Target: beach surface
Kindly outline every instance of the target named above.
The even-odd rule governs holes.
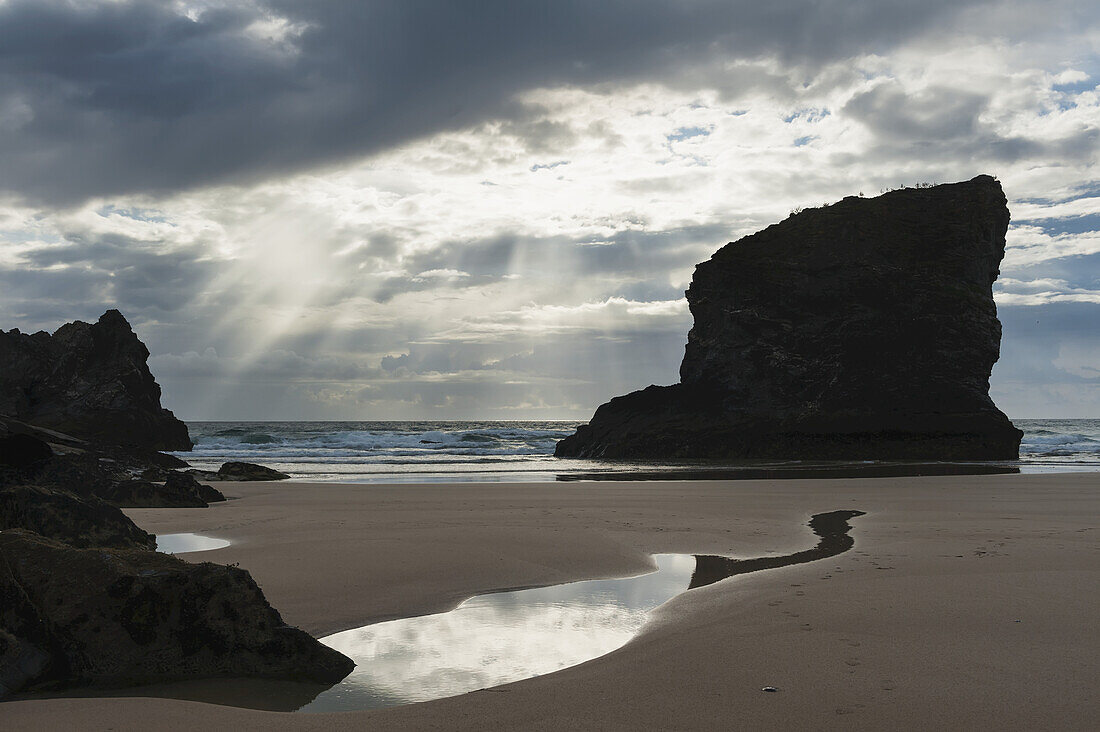
[[[852,521],[855,548],[829,559],[740,576],[684,593],[661,607],[640,635],[617,652],[557,673],[447,699],[400,707],[338,714],[289,714],[152,698],[34,700],[0,704],[0,728],[10,730],[662,729],[967,729],[1100,730],[1100,627],[1100,473],[832,480],[384,485],[220,483],[230,501],[204,509],[138,509],[126,511],[142,528],[157,533],[197,532],[234,542],[223,549],[181,556],[190,561],[237,563],[249,570],[286,621],[319,636],[386,619],[449,610],[474,593],[640,573],[652,567],[649,554],[671,552],[753,557],[795,552],[817,544],[806,522],[815,513],[847,509],[867,512]]]

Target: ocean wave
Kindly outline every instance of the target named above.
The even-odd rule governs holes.
[[[266,424],[269,430],[261,431],[244,428],[226,428],[205,433],[199,432],[194,436],[195,446],[194,454],[257,451],[269,457],[324,454],[331,458],[373,452],[395,455],[415,455],[424,450],[468,455],[489,454],[536,454],[552,452],[556,441],[569,434],[572,430],[549,431],[545,429],[521,430],[513,428],[445,431],[440,429],[408,430],[335,430],[328,432],[296,431],[279,431]]]
[[[312,480],[331,475],[346,479],[407,473],[447,475],[465,475],[533,472],[554,473],[595,469],[589,460],[575,464],[552,457],[556,442],[574,432],[577,422],[374,422],[277,422],[189,423],[195,450],[180,455],[197,467],[216,468],[225,461],[253,462],[271,466],[297,477]],[[1034,465],[1043,470],[1061,465],[1075,469],[1100,467],[1100,420],[1015,420],[1024,433],[1020,455],[1020,466]]]
[[[1021,444],[1020,451],[1021,459],[1090,456],[1100,457],[1100,439],[1090,435],[1079,433],[1064,433],[1048,432],[1044,434],[1027,434]]]

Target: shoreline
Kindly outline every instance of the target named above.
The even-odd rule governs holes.
[[[749,728],[859,728],[942,726],[1084,729],[1100,725],[1100,708],[1090,692],[1099,682],[1100,645],[1092,621],[1100,580],[1100,473],[814,480],[405,484],[220,483],[230,500],[207,509],[127,509],[141,527],[157,534],[190,531],[230,539],[230,547],[181,556],[188,561],[241,562],[287,621],[319,637],[376,621],[447,610],[478,593],[645,572],[649,554],[668,552],[759,556],[799,551],[815,538],[806,525],[811,514],[846,508],[867,512],[853,522],[856,548],[831,559],[745,575],[684,593],[660,608],[640,635],[618,651],[560,672],[449,699],[372,711],[314,715],[281,714],[162,699],[59,699],[0,703],[0,722],[7,729],[139,729],[151,724],[168,729],[196,726],[291,729],[352,728],[375,722],[388,728],[704,728],[724,725]],[[781,693],[761,694],[762,686],[777,686]]]

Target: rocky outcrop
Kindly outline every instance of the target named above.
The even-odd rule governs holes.
[[[256,677],[334,683],[350,673],[355,663],[300,630],[286,625],[245,570],[207,563],[193,564],[156,552],[97,549],[78,549],[17,529],[0,535],[0,688],[52,688],[83,684],[118,686],[203,677]]]
[[[191,450],[192,444],[185,425],[160,404],[160,388],[146,365],[150,353],[118,310],[109,310],[95,323],[73,322],[59,328],[53,335],[43,332],[23,335],[17,329],[0,333],[0,414],[97,443],[126,446],[155,450]]]
[[[168,474],[164,483],[164,489],[173,491],[193,493],[206,503],[222,502],[226,500],[225,496],[219,491],[211,486],[199,483],[194,476],[178,471],[173,471]]]
[[[173,472],[165,483],[161,484],[139,479],[115,482],[99,495],[112,504],[124,508],[206,508],[210,502],[220,502],[225,500],[225,496],[210,486],[202,485],[191,476]]]
[[[155,550],[156,537],[138,528],[120,509],[95,496],[80,496],[68,491],[33,485],[9,485],[0,487],[0,530],[26,529],[76,547],[106,547]]]
[[[206,507],[209,503],[224,501],[225,497],[214,488],[198,483],[193,476],[179,471],[163,472],[163,483],[133,477],[129,471],[114,461],[85,453],[70,453],[55,456],[41,465],[30,482],[45,487],[68,491],[84,497],[96,497],[121,508],[141,508]]]
[[[198,479],[210,481],[269,481],[290,479],[289,475],[267,467],[255,464],[239,462],[225,462],[217,472],[191,469],[184,472]]]
[[[1021,435],[988,396],[990,371],[998,358],[1001,332],[991,289],[1003,257],[1009,214],[1000,183],[987,175],[967,182],[895,191],[870,199],[850,197],[828,207],[807,210],[725,247],[697,267],[686,296],[694,319],[680,373],[682,383],[634,392],[599,407],[590,423],[557,444],[556,456],[625,459],[714,458],[1005,460],[1017,458]]]
[[[0,438],[0,530],[19,528],[27,529],[78,547],[107,546],[119,548],[155,548],[155,537],[139,529],[116,505],[104,500],[117,483],[97,459],[88,455],[55,454],[47,443],[28,434],[16,434]]]

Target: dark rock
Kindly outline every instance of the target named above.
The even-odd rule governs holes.
[[[216,482],[230,479],[224,477],[219,473],[215,471],[210,471],[192,468],[180,471],[191,476],[200,481],[211,481]]]
[[[0,465],[16,470],[34,472],[53,457],[53,452],[48,443],[26,434],[11,434],[4,436],[0,436]]]
[[[144,448],[100,443],[95,443],[60,432],[18,420],[9,416],[0,414],[0,436],[23,435],[31,436],[48,444],[54,454],[62,455],[73,454],[87,454],[118,463],[121,470],[141,472],[146,469],[161,472],[161,481],[168,469],[188,467],[188,463],[176,456]]]
[[[0,699],[24,686],[29,681],[42,673],[49,664],[50,658],[46,652],[22,639],[16,637],[0,628]]]
[[[290,479],[290,475],[259,465],[240,462],[227,462],[222,465],[218,472],[222,480],[245,481],[265,481]]]
[[[130,474],[120,465],[110,460],[105,460],[91,453],[78,452],[57,455],[43,465],[38,472],[35,482],[40,485],[67,490],[82,496],[95,496],[106,497],[112,490],[114,483],[131,479]]]
[[[71,453],[53,457],[40,468],[33,482],[37,485],[68,491],[83,496],[94,496],[122,508],[187,507],[206,507],[209,502],[226,500],[219,492],[208,486],[201,485],[190,476],[180,472],[163,471],[164,485],[144,479],[134,479],[128,470],[114,461],[86,453]]]
[[[111,487],[99,494],[107,501],[121,508],[206,508],[207,503],[196,489],[190,486],[168,486],[141,480],[128,480],[114,483]]]
[[[54,688],[83,684],[118,686],[207,677],[256,677],[334,683],[350,673],[355,663],[298,629],[286,625],[245,570],[207,563],[190,564],[164,554],[141,551],[76,549],[24,531],[5,531],[0,537],[0,627],[6,632],[7,652],[0,647],[0,679],[27,687]],[[45,666],[35,661],[43,652],[50,660]]]
[[[1015,460],[1022,435],[988,397],[990,371],[999,356],[1001,329],[991,291],[1004,251],[1009,214],[999,182],[986,175],[967,182],[891,192],[872,199],[849,197],[831,206],[806,211],[724,247],[696,269],[687,297],[694,319],[681,369],[681,384],[637,391],[600,406],[590,423],[557,444],[556,456],[622,459],[711,458]]]
[[[222,502],[226,500],[224,495],[219,491],[211,486],[202,484],[193,476],[183,472],[173,471],[167,475],[164,487],[167,489],[192,492],[207,503]]]
[[[0,486],[0,530],[25,529],[76,547],[102,547],[154,549],[156,545],[155,536],[142,531],[117,507],[95,496],[79,496],[67,491],[40,486],[24,485]]]
[[[155,466],[144,469],[139,475],[140,479],[152,482],[164,482],[167,478],[170,471],[166,469],[156,466]]]
[[[78,321],[61,326],[52,336],[44,332],[27,335],[15,330],[0,333],[0,413],[44,427],[96,442],[155,450],[190,450],[192,446],[186,426],[160,404],[160,389],[146,365],[149,352],[117,310],[108,310],[94,325]]]

